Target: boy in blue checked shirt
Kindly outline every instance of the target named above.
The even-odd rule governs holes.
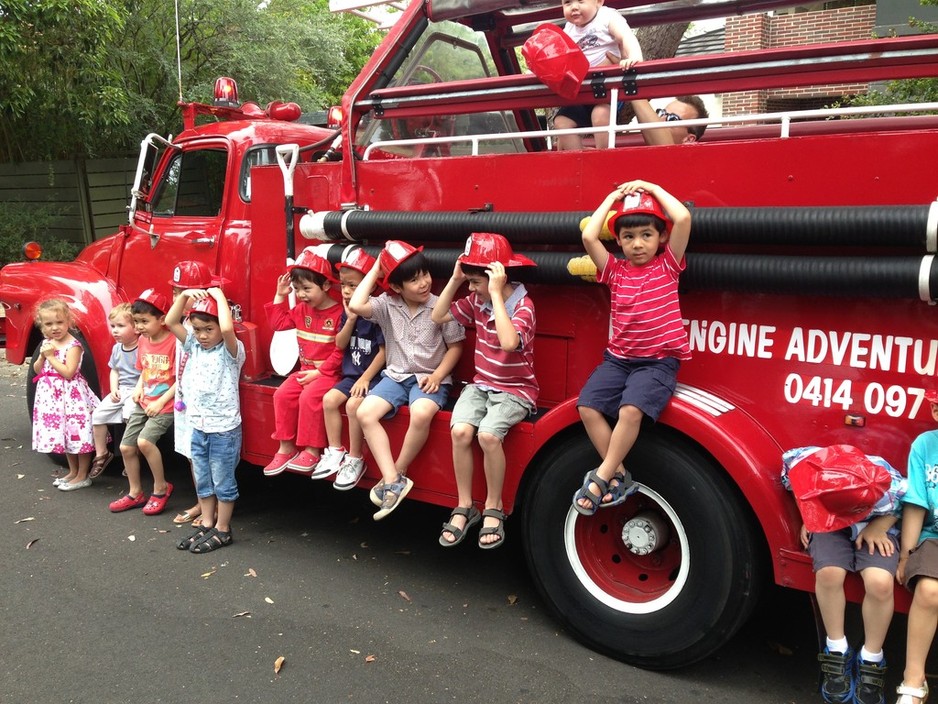
[[[835,445],[826,448],[806,447],[790,450],[783,455],[782,483],[794,493],[804,524],[801,530],[801,541],[812,557],[816,578],[815,592],[826,634],[826,647],[818,656],[822,674],[821,697],[830,704],[883,704],[886,663],[882,649],[894,609],[894,584],[899,555],[897,523],[901,499],[906,489],[906,480],[881,457],[864,455],[858,448],[847,445]],[[863,581],[865,594],[862,608],[865,642],[857,654],[848,645],[844,625],[845,598],[844,583],[848,572],[859,572]]]

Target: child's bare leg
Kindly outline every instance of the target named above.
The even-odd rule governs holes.
[[[864,647],[871,653],[879,653],[882,649],[893,614],[894,608],[894,588],[895,578],[890,572],[884,569],[875,567],[867,567],[861,573],[864,582],[865,594],[862,604],[862,612],[864,627]]]
[[[217,527],[216,515],[217,505],[216,497],[213,495],[203,498],[199,498],[199,502],[202,518],[202,527],[207,529],[214,526]]]
[[[102,424],[93,426],[93,437],[95,449],[95,456],[101,456],[107,454],[108,450],[107,445],[108,429],[107,425]]]
[[[914,687],[921,687],[925,681],[925,662],[938,626],[938,579],[927,577],[919,577],[916,583],[913,599],[908,615],[906,662],[902,683]]]
[[[612,428],[609,424],[605,415],[595,409],[584,406],[579,406],[578,410],[586,432],[598,454],[602,458],[607,456],[612,433]],[[616,469],[622,469],[621,465]]]
[[[82,481],[88,478],[92,457],[92,453],[84,453],[73,456],[76,458],[76,463],[77,481]],[[71,470],[71,456],[69,456],[70,472]]]
[[[457,423],[451,430],[454,472],[456,481],[459,507],[468,508],[472,507],[472,486],[473,466],[472,443],[476,433],[476,428],[468,423]],[[453,515],[448,521],[457,529],[464,530],[468,519],[465,515]],[[449,531],[442,531],[442,537],[446,542],[455,542],[456,536]]]
[[[293,439],[289,440],[280,440],[279,445],[278,452],[284,454],[288,454],[292,455],[297,453],[297,447]]]
[[[215,526],[220,532],[229,532],[231,528],[230,524],[234,508],[234,502],[217,501],[217,514]]]
[[[68,466],[68,472],[62,480],[64,482],[69,482],[78,476],[78,462],[77,455],[71,454],[67,454],[65,455]]]
[[[605,127],[609,125],[610,119],[610,108],[608,103],[604,104],[598,104],[594,106],[591,115],[591,119],[593,127]],[[594,134],[595,145],[597,149],[606,149],[610,141],[606,132],[598,132]]]
[[[506,462],[502,440],[495,435],[481,431],[478,435],[478,440],[484,455],[484,469],[487,487],[487,493],[485,505],[485,509],[503,509],[502,494],[505,476]],[[480,536],[479,540],[480,544],[491,544],[500,541],[498,534],[491,533]],[[500,521],[491,517],[485,517],[481,528],[497,528]]]
[[[152,442],[138,437],[137,443],[140,452],[146,460],[153,476],[153,494],[160,495],[164,494],[167,489],[167,484],[165,478],[164,468],[160,451]]]
[[[121,445],[120,447],[124,468],[129,483],[128,494],[134,498],[138,498],[142,493],[139,451],[136,446],[129,446]]]
[[[556,137],[558,150],[578,150],[583,148],[582,139],[581,135],[561,135]],[[571,119],[562,115],[556,115],[553,122],[555,129],[572,129],[577,127],[576,123]]]
[[[595,472],[608,483],[617,471],[623,467],[623,461],[637,439],[643,414],[641,410],[631,404],[620,407],[618,421],[608,436],[608,443],[605,449],[597,448],[603,460]],[[608,427],[605,417],[594,409],[580,406],[580,414],[589,435],[595,446],[604,439],[604,432],[599,423]],[[592,505],[588,499],[582,498],[577,503],[588,510]],[[599,493],[600,487],[591,482],[589,489],[594,495]],[[588,425],[584,416],[590,418]],[[608,493],[602,497],[606,499]],[[597,437],[594,441],[594,433]]]
[[[386,400],[376,396],[370,396],[365,398],[358,410],[357,417],[372,455],[381,472],[384,483],[391,483],[396,481],[398,472],[395,466],[388,435],[379,421],[392,409],[392,405]]]
[[[429,433],[430,423],[440,408],[437,404],[427,398],[418,398],[410,407],[410,421],[395,465],[399,473],[404,474],[425,444]]]
[[[844,620],[846,601],[844,590],[844,583],[847,571],[842,568],[833,566],[828,566],[820,568],[816,573],[816,597],[823,624],[828,638],[832,640],[839,640],[845,637]]]
[[[326,433],[328,444],[332,447],[342,447],[342,435],[343,423],[340,409],[346,401],[347,397],[340,391],[336,389],[330,389],[323,398],[323,410]],[[350,421],[353,414],[349,411]]]
[[[184,512],[193,519],[198,518],[201,514],[201,504],[197,496],[197,501],[195,505]],[[196,482],[191,459],[189,457],[188,462],[193,481],[193,485],[195,486]]]
[[[348,432],[349,442],[348,453],[351,457],[358,458],[362,458],[362,445],[363,435],[361,426],[357,417],[357,411],[363,401],[363,397],[349,397],[346,403],[346,412],[348,423]]]

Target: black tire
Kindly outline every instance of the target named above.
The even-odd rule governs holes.
[[[100,392],[95,362],[86,341],[79,331],[71,330],[72,335],[82,344],[84,350],[81,366],[81,372],[87,381],[92,391],[100,398]],[[34,350],[30,360],[26,380],[26,390],[27,412],[31,424],[35,402],[35,363],[38,358],[41,345],[41,338],[34,346]],[[64,454],[49,453],[49,457],[59,466],[67,467],[67,460]]]
[[[643,488],[619,507],[600,509],[593,517],[585,517],[572,510],[572,495],[582,483],[586,469],[598,465],[597,455],[585,435],[570,439],[538,469],[524,499],[524,547],[528,564],[538,588],[555,615],[576,638],[593,649],[646,669],[672,669],[700,661],[723,645],[745,621],[755,604],[762,581],[760,540],[747,506],[713,461],[685,439],[657,427],[644,428],[626,463]],[[665,518],[670,534],[661,540],[666,547],[644,556],[632,555],[622,537],[623,525],[638,514]]]

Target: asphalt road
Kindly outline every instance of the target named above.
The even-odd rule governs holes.
[[[168,472],[177,489],[165,514],[150,518],[137,511],[111,515],[106,506],[127,487],[114,465],[90,488],[64,494],[50,485],[57,466],[31,450],[23,380],[25,369],[0,362],[0,467],[0,550],[0,702],[345,702],[431,704],[442,702],[623,703],[715,702],[780,704],[817,702],[814,628],[806,595],[770,587],[756,617],[720,653],[693,667],[671,673],[644,672],[595,653],[577,643],[551,619],[530,580],[509,519],[506,547],[485,553],[469,542],[452,551],[438,547],[437,536],[447,510],[409,502],[385,522],[375,523],[365,491],[337,492],[328,485],[291,475],[264,479],[257,468],[245,465],[238,470],[242,496],[233,521],[235,544],[204,556],[178,551],[174,545],[187,529],[174,527],[170,519],[194,500],[191,480],[178,462]]]

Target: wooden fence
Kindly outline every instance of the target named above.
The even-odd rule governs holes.
[[[53,236],[84,246],[99,238],[114,233],[119,225],[127,222],[127,211],[136,165],[136,158],[119,159],[108,159],[0,164],[0,202],[16,202],[39,206],[52,206],[59,212],[50,231]]]

